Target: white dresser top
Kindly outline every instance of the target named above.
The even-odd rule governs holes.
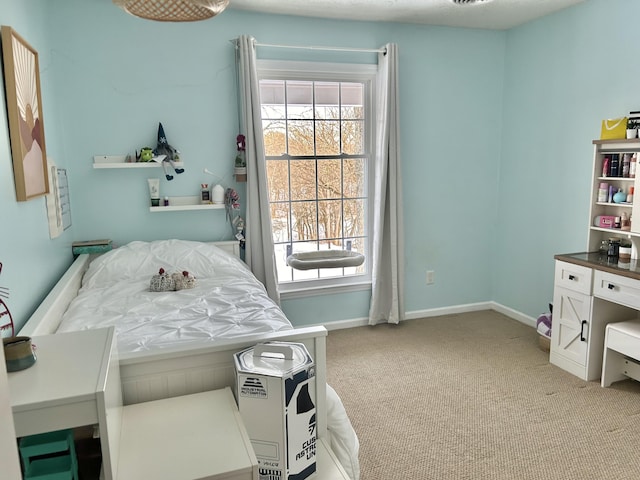
[[[113,328],[32,337],[32,343],[35,347],[36,363],[29,368],[7,374],[12,408],[14,413],[32,410],[36,408],[46,408],[61,404],[67,404],[71,401],[83,401],[95,398],[96,392],[104,389],[113,339]]]

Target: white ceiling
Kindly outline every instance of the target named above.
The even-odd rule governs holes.
[[[229,8],[278,14],[352,20],[396,22],[502,30],[508,29],[579,3],[586,0],[493,0],[489,2],[465,5],[458,5],[449,0],[230,0]]]

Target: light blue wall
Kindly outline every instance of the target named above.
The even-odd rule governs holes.
[[[237,187],[242,198],[244,185],[236,185],[231,176],[237,130],[233,50],[229,41],[241,34],[253,34],[260,42],[376,48],[390,41],[400,45],[401,137],[405,207],[406,307],[409,312],[494,299],[534,317],[548,302],[552,286],[552,254],[582,247],[586,242],[586,195],[590,170],[590,139],[598,134],[599,119],[634,107],[627,95],[595,101],[590,97],[602,91],[601,82],[609,75],[613,82],[631,83],[616,77],[624,54],[622,49],[611,59],[592,53],[613,28],[603,27],[603,14],[616,26],[614,33],[632,39],[631,13],[638,13],[633,1],[593,1],[508,32],[263,15],[229,9],[214,20],[187,24],[162,24],[129,17],[107,0],[2,1],[1,22],[12,25],[39,50],[47,86],[43,92],[49,154],[69,170],[73,226],[61,239],[50,242],[45,221],[44,202],[15,203],[5,117],[0,135],[3,233],[0,260],[5,263],[0,286],[9,286],[13,310],[28,314],[68,262],[71,240],[111,237],[117,245],[136,239],[181,237],[219,240],[231,236],[222,212],[149,213],[146,178],[161,175],[147,170],[93,170],[92,159],[97,154],[123,154],[147,144],[155,144],[157,121],[163,121],[169,141],[182,151],[187,171],[172,182],[161,181],[161,194],[176,195],[196,194],[200,182],[212,182],[201,170],[206,167],[222,177],[225,186]],[[285,301],[282,307],[296,325],[366,317],[368,308],[367,293],[346,294]],[[549,126],[576,126],[576,132],[553,135]],[[435,270],[435,286],[425,286],[425,270]],[[629,33],[615,33],[619,22],[628,25]],[[620,20],[604,6],[616,4]]]
[[[71,262],[72,227],[55,240],[50,240],[44,196],[25,202],[16,202],[9,134],[4,93],[3,76],[0,80],[2,94],[0,98],[0,134],[0,261],[3,265],[0,277],[0,286],[9,291],[8,299],[0,296],[10,311],[15,323],[19,326],[25,321]],[[44,0],[33,0],[28,2],[9,0],[0,0],[0,24],[12,26],[39,54],[42,90],[42,116],[44,120],[47,154],[61,166],[66,166],[61,151],[61,135],[58,126],[55,78],[53,74],[53,61],[49,44],[51,36],[48,8],[51,2]],[[2,317],[0,324],[6,324],[7,317]]]
[[[547,303],[553,300],[553,254],[582,251],[586,249],[593,149],[592,140],[599,138],[601,119],[620,117],[640,108],[638,81],[640,77],[640,62],[636,53],[638,20],[640,16],[640,2],[629,0],[589,0],[583,4],[508,32],[505,71],[503,147],[500,168],[500,193],[493,300],[533,316],[545,311]]]
[[[222,212],[202,212],[150,214],[147,207],[147,171],[96,170],[91,167],[94,154],[120,154],[154,142],[158,120],[163,122],[169,141],[182,151],[187,171],[171,182],[161,181],[161,194],[182,195],[197,193],[199,183],[211,180],[201,172],[206,166],[244,194],[244,186],[233,183],[231,173],[237,127],[233,49],[229,41],[246,32],[264,43],[327,45],[375,48],[394,41],[400,47],[401,116],[407,251],[407,309],[414,310],[487,300],[491,295],[490,276],[492,243],[496,219],[503,67],[506,34],[502,32],[334,21],[265,15],[229,10],[211,21],[188,24],[163,24],[132,18],[103,0],[65,0],[53,11],[53,55],[64,128],[62,139],[69,164],[76,239],[109,237],[119,244],[132,240],[174,237],[201,239],[229,238],[230,230]],[[368,295],[358,293],[283,302],[284,310],[296,325],[367,316]],[[427,288],[424,280],[427,267],[436,271],[436,285]],[[458,129],[463,125],[472,127],[462,134]],[[321,302],[325,308],[309,308]]]

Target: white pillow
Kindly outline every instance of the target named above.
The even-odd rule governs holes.
[[[110,251],[93,260],[83,278],[83,287],[92,288],[105,286],[125,280],[148,280],[162,267],[169,273],[186,270],[196,278],[212,277],[228,271],[237,271],[239,267],[244,265],[239,259],[213,245],[202,242],[179,240],[172,239],[148,242],[135,241]]]

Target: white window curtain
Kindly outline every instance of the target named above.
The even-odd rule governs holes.
[[[253,273],[264,285],[269,296],[278,304],[280,303],[268,197],[263,134],[261,122],[261,106],[256,61],[256,43],[253,37],[242,35],[237,40],[236,47],[239,84],[240,108],[240,120],[245,138],[246,145],[247,181],[245,261]]]
[[[397,44],[387,44],[384,52],[379,53],[376,110],[376,145],[374,175],[374,203],[372,265],[372,296],[369,314],[369,324],[396,323],[404,319],[404,261],[401,176],[399,133]],[[278,284],[268,199],[267,180],[261,119],[261,109],[256,61],[256,42],[253,37],[242,35],[236,41],[240,100],[240,120],[246,139],[247,180],[246,241],[245,261],[259,280],[263,282],[270,297],[279,303]]]
[[[404,302],[404,260],[401,169],[399,138],[398,48],[396,44],[386,44],[386,53],[379,53],[377,88],[375,174],[372,261],[372,295],[369,314],[369,325],[381,323],[398,323],[405,317]]]

